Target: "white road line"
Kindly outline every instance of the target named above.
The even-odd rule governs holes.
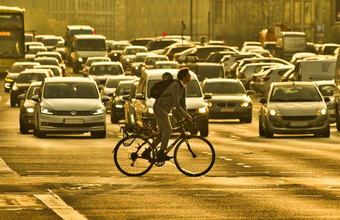
[[[34,195],[35,197],[41,201],[63,219],[66,220],[87,220],[87,218],[86,217],[82,215],[71,207],[66,204],[60,197],[55,194],[47,194],[43,195]]]
[[[5,172],[15,172],[11,169],[10,169],[2,159],[1,157],[0,159],[0,173]]]

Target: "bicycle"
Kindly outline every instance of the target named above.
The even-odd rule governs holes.
[[[123,139],[118,142],[113,151],[113,157],[115,164],[119,171],[128,176],[140,176],[146,174],[154,165],[160,167],[164,165],[165,161],[159,160],[157,157],[159,149],[154,143],[155,139],[160,133],[154,131],[150,125],[151,120],[155,120],[155,118],[142,117],[142,120],[148,121],[147,126],[135,128],[135,132],[131,135],[127,132],[130,128],[121,125],[121,130],[123,130]],[[173,158],[176,166],[180,172],[188,176],[200,176],[205,174],[213,167],[215,160],[215,151],[211,143],[206,139],[200,136],[188,135],[185,130],[192,125],[188,122],[187,124],[185,120],[181,120],[178,127],[173,128],[173,132],[180,131],[174,142],[169,145],[165,151],[167,154],[175,147]]]

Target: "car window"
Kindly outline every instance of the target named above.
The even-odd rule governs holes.
[[[123,74],[123,71],[121,67],[117,65],[95,65],[91,67],[90,74],[95,75],[119,75]]]
[[[38,95],[40,88],[40,86],[34,86],[30,87],[30,91],[29,89],[27,96],[27,99],[30,99],[31,101],[31,97],[34,95]]]
[[[46,83],[45,85],[43,97],[46,98],[99,98],[99,96],[98,92],[94,83],[78,82],[69,82],[71,83],[65,82],[59,82],[57,83]]]
[[[214,95],[235,94],[236,95],[244,95],[245,93],[244,89],[243,88],[239,83],[229,82],[209,82],[205,84],[203,88],[203,93],[211,93]]]
[[[20,74],[17,79],[17,83],[29,83],[39,81],[43,81],[45,77],[45,75],[43,74],[39,74],[31,73],[33,74],[28,74],[24,73],[26,74]]]
[[[312,85],[302,85],[304,86],[298,85],[286,85],[284,86],[275,86],[272,91],[271,94],[270,101],[273,102],[303,102],[318,101],[322,101],[322,99],[316,88]]]
[[[197,69],[195,73],[196,73],[199,81],[203,81],[206,78],[224,78],[223,66],[197,66]]]
[[[120,84],[118,88],[117,86],[116,95],[124,95],[124,91],[132,89],[131,88],[132,84]]]
[[[320,85],[319,88],[320,91],[323,96],[333,96],[334,91],[335,87],[334,85]]]

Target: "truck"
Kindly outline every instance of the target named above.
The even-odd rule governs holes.
[[[278,34],[277,35],[276,47],[274,51],[274,56],[280,58],[287,60],[287,61],[291,59],[294,54],[300,52],[305,52],[306,50],[307,43],[306,42],[306,34],[303,32],[285,31],[283,31]]]

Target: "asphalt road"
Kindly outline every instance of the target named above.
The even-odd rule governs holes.
[[[162,167],[153,167],[150,172],[141,177],[128,177],[120,173],[114,165],[112,158],[112,149],[122,137],[117,124],[112,124],[107,114],[107,138],[103,139],[90,138],[90,134],[50,135],[43,139],[38,139],[31,134],[21,135],[19,129],[19,107],[10,107],[8,93],[4,93],[3,78],[0,79],[0,101],[0,219],[106,219],[320,219],[340,219],[340,149],[339,144],[340,134],[332,124],[330,138],[323,138],[306,135],[276,135],[271,139],[259,137],[257,113],[259,109],[258,96],[254,96],[253,122],[249,124],[241,123],[236,120],[211,120],[208,139],[213,145],[216,151],[216,162],[210,172],[200,177],[188,177],[179,172],[171,160]]]

